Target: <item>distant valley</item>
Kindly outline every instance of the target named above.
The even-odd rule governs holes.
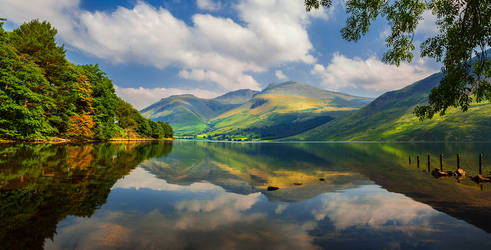
[[[165,98],[140,111],[143,115],[156,121],[165,121],[170,123],[174,129],[176,136],[187,138],[203,138],[221,140],[260,140],[279,139],[298,134],[314,128],[366,106],[372,99],[323,90],[299,82],[290,81],[282,83],[272,83],[262,91],[244,90],[233,91],[213,99],[203,99],[190,95],[181,95]]]
[[[165,98],[141,111],[143,115],[156,121],[168,122],[173,126],[176,136],[183,138],[199,138],[217,140],[300,140],[371,141],[491,141],[491,103],[474,103],[466,113],[451,108],[445,116],[437,116],[430,120],[421,121],[413,114],[414,106],[426,103],[431,89],[437,86],[442,77],[442,73],[437,73],[398,90],[388,92],[374,99],[323,90],[301,83],[292,81],[271,84],[262,91],[238,90],[213,99],[203,99],[190,95],[182,95]]]

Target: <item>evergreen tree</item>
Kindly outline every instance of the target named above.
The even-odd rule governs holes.
[[[0,22],[0,121],[0,136],[5,138],[18,139],[44,138],[49,135],[53,135],[55,131],[46,120],[45,110],[53,108],[53,100],[48,96],[43,95],[43,90],[49,89],[49,84],[44,77],[42,73],[35,64],[17,55],[15,48],[8,43],[8,35],[4,30]]]
[[[52,136],[72,137],[82,139],[110,139],[114,137],[117,131],[131,137],[145,137],[162,138],[172,136],[172,130],[168,124],[163,125],[145,118],[129,104],[117,97],[112,82],[97,65],[88,65],[78,66],[71,63],[66,60],[63,46],[57,46],[55,36],[57,32],[48,22],[40,22],[36,20],[24,24],[10,32],[3,31],[1,19],[0,22],[0,138],[19,139],[40,139]]]

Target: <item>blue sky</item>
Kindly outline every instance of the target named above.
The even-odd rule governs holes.
[[[390,31],[384,19],[374,22],[369,33],[358,42],[347,42],[342,39],[340,32],[346,21],[345,7],[342,0],[336,2],[332,8],[306,13],[303,6],[303,0],[119,0],[0,0],[0,16],[8,18],[7,29],[12,29],[26,21],[36,18],[49,21],[59,30],[58,41],[66,46],[68,59],[78,64],[99,64],[117,87],[117,94],[140,109],[168,95],[191,93],[204,98],[213,97],[229,91],[246,88],[261,89],[270,83],[291,80],[303,82],[320,88],[364,96],[375,97],[389,90],[398,89],[439,70],[439,64],[428,59],[416,57],[412,63],[404,63],[398,68],[379,61],[386,50],[384,37]],[[435,32],[434,17],[425,12],[425,18],[418,27],[415,38],[416,45]]]

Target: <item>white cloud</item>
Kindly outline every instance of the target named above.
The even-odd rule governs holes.
[[[431,74],[431,70],[424,64],[424,60],[416,60],[414,64],[402,63],[398,66],[386,64],[379,60],[374,55],[366,59],[357,58],[348,58],[338,53],[335,53],[330,63],[326,66],[319,64],[315,64],[311,73],[318,76],[322,79],[322,85],[329,89],[337,90],[345,88],[354,88],[367,89],[379,91],[386,91],[400,88],[423,78]]]
[[[74,29],[76,22],[71,16],[80,14],[79,7],[80,0],[31,0],[27,1],[17,0],[0,0],[0,16],[8,19],[8,21],[18,24],[30,21],[34,19],[45,20],[49,20],[58,30],[59,34],[62,34],[62,37],[75,36]]]
[[[171,65],[181,68],[180,76],[189,79],[215,82],[227,91],[243,88],[259,89],[259,85],[250,73],[267,71],[269,68],[292,62],[315,63],[315,58],[310,54],[313,48],[308,36],[306,28],[311,18],[325,18],[326,14],[323,9],[318,13],[305,13],[303,1],[293,0],[241,0],[233,7],[237,10],[240,23],[228,18],[218,17],[207,14],[196,14],[192,16],[192,25],[187,24],[162,7],[157,8],[138,0],[133,8],[119,7],[112,12],[88,11],[79,9],[79,1],[59,0],[36,0],[30,1],[0,0],[0,15],[18,24],[33,18],[47,19],[59,29],[62,40],[71,46],[97,57],[119,63],[137,63],[154,66],[161,69]],[[206,1],[199,1],[203,5]]]
[[[167,88],[145,88],[141,87],[133,88],[123,88],[116,86],[115,87],[117,95],[134,106],[135,108],[139,110],[148,106],[158,101],[163,98],[173,95],[188,94],[192,94],[198,97],[203,98],[212,98],[217,96],[221,93],[200,89],[189,89]]]
[[[275,72],[275,76],[279,79],[282,80],[287,79],[286,75],[280,70],[276,70]]]
[[[438,28],[436,24],[436,22],[437,18],[428,10],[427,10],[422,14],[423,19],[419,22],[417,27],[415,31],[415,33],[419,33],[427,35],[434,35],[438,32]]]
[[[203,9],[201,10],[215,11],[221,9],[221,3],[220,1],[216,1],[216,2],[212,0],[196,0],[198,8]]]

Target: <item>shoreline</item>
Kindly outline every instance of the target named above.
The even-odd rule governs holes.
[[[51,138],[53,139],[43,140],[39,139],[33,140],[20,140],[4,139],[0,139],[0,144],[48,144],[88,143],[109,142],[139,142],[162,141],[188,141],[211,142],[234,143],[320,143],[318,144],[327,143],[404,143],[402,144],[409,143],[409,144],[416,143],[452,143],[450,144],[459,143],[491,143],[491,142],[487,141],[375,141],[342,141],[344,140],[336,141],[304,141],[300,140],[296,141],[270,140],[244,141],[229,141],[207,140],[186,139],[178,138],[163,138],[159,139],[151,138],[114,138],[106,140],[101,140],[87,139],[83,140],[79,139]]]
[[[86,140],[80,139],[75,139],[55,138],[50,139],[46,139],[24,140],[0,139],[0,144],[53,144],[76,143],[86,143],[109,142],[132,142],[155,141],[169,141],[180,140],[173,138],[162,138],[158,139],[152,138],[114,138],[106,140],[84,139]]]

